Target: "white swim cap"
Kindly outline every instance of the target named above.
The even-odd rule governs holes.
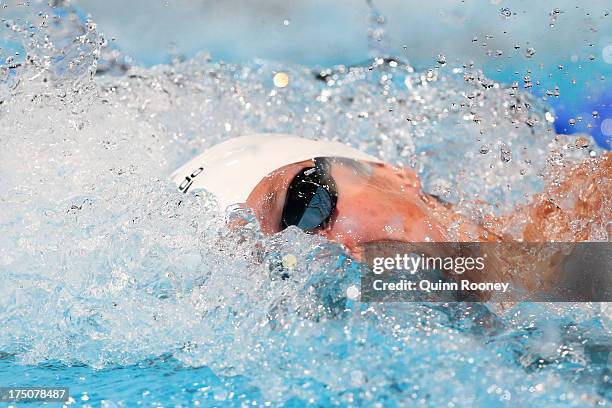
[[[287,165],[319,157],[339,157],[378,162],[382,162],[375,157],[338,142],[316,141],[285,134],[255,134],[231,139],[215,145],[176,170],[171,176],[182,192],[192,191],[196,189],[205,189],[215,195],[221,208],[225,209],[229,205],[246,202],[249,195],[260,181],[275,170]]]

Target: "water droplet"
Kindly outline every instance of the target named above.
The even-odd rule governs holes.
[[[279,88],[283,88],[287,86],[289,83],[289,77],[287,73],[283,72],[279,72],[274,75],[273,80],[275,86]]]
[[[535,53],[535,48],[531,47],[527,48],[525,55],[527,58],[531,58]]]
[[[583,137],[578,137],[575,142],[575,146],[579,148],[585,148],[589,146],[589,142],[587,138]]]
[[[571,117],[568,121],[569,125],[574,126],[576,123],[576,119],[572,118]]]
[[[504,143],[501,143],[500,148],[500,158],[502,162],[510,162],[512,159],[512,152],[509,147],[509,146]]]
[[[484,155],[490,152],[490,146],[487,144],[483,144],[480,148],[479,152]]]
[[[549,25],[551,28],[554,27],[557,17],[562,12],[560,9],[556,8],[549,13]]]
[[[445,55],[439,54],[437,58],[437,63],[443,66],[447,63]]]
[[[350,285],[346,290],[347,299],[354,300],[358,299],[359,295],[359,289],[354,285]]]
[[[500,11],[501,16],[508,18],[512,16],[512,12],[511,11],[508,7],[503,7],[505,8],[501,8]]]
[[[282,258],[282,264],[285,269],[289,270],[293,270],[297,264],[297,259],[295,255],[288,253],[290,254],[285,254]]]
[[[598,110],[597,112],[596,110],[592,112],[592,116],[595,117],[597,117],[599,115]]]
[[[528,126],[532,127],[537,123],[539,122],[538,118],[536,116],[532,115],[531,114],[525,122]]]

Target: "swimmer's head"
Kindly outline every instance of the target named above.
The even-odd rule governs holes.
[[[273,234],[293,225],[307,232],[322,235],[355,251],[365,243],[383,241],[438,242],[450,240],[446,228],[451,221],[445,206],[421,191],[419,179],[415,172],[408,168],[389,165],[372,156],[340,143],[309,140],[288,135],[266,134],[241,137],[224,142],[211,148],[176,171],[173,177],[182,192],[203,188],[215,194],[222,208],[232,204],[242,204],[252,209],[264,233]]]
[[[181,167],[173,173],[172,178],[183,192],[205,189],[214,194],[222,210],[231,204],[245,203],[249,195],[261,180],[276,170],[285,166],[317,157],[334,156],[376,162],[378,159],[341,143],[325,141],[316,141],[283,134],[256,134],[235,138],[225,141],[210,148]]]

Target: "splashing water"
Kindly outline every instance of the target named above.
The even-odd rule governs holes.
[[[359,281],[359,267],[339,246],[291,228],[273,237],[262,236],[250,213],[238,209],[222,214],[209,194],[181,195],[167,178],[173,169],[205,148],[225,139],[251,132],[281,132],[342,141],[394,163],[416,167],[426,189],[456,203],[466,214],[508,210],[541,187],[549,152],[576,158],[590,153],[558,142],[545,119],[547,108],[518,89],[493,82],[472,67],[445,63],[420,73],[392,58],[366,67],[340,66],[320,71],[259,61],[240,66],[215,62],[203,55],[175,65],[129,69],[124,76],[94,76],[99,59],[105,57],[108,45],[92,20],[81,24],[76,16],[49,8],[37,15],[4,20],[8,39],[22,45],[24,53],[0,66],[0,201],[0,266],[4,282],[0,289],[0,351],[14,373],[29,365],[88,366],[97,370],[154,365],[168,371],[207,366],[211,390],[167,390],[183,404],[212,395],[216,401],[332,404],[471,405],[596,405],[610,398],[608,361],[610,314],[605,305],[521,305],[498,317],[483,306],[408,304],[369,305],[351,302],[345,291]],[[101,397],[129,404],[147,400],[144,394]],[[246,220],[245,228],[230,230],[225,226],[228,217]],[[276,88],[273,75],[282,70],[290,85]],[[289,253],[296,261],[282,265]],[[151,381],[164,384],[163,376]]]

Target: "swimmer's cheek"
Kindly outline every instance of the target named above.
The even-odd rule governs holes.
[[[332,218],[324,228],[320,228],[314,231],[317,235],[320,235],[331,241],[339,243],[344,245],[348,248],[353,248],[364,240],[364,230],[363,232],[364,221],[362,217],[352,216],[351,218],[336,214]]]

